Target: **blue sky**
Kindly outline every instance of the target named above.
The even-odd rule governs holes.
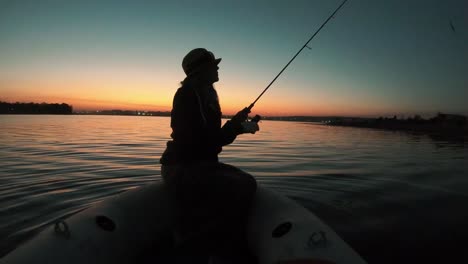
[[[216,84],[224,112],[230,113],[249,105],[321,24],[342,1],[295,1],[49,1],[1,1],[0,10],[0,100],[15,101],[70,101],[76,109],[135,108],[142,110],[170,110],[173,95],[184,75],[180,65],[182,58],[192,48],[205,47],[224,59],[220,65],[220,82]],[[310,44],[311,50],[305,49],[256,105],[256,110],[262,114],[353,115],[373,116],[378,115],[434,114],[439,111],[468,114],[468,70],[468,2],[460,0],[438,1],[390,1],[350,0]]]

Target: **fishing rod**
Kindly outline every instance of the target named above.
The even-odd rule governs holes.
[[[334,16],[348,0],[344,0],[328,18],[318,29],[309,39],[302,47],[292,58],[283,68],[276,76],[267,86],[263,91],[247,109],[249,112],[253,108],[255,104],[261,97],[269,88],[283,72],[292,62],[301,52],[306,47],[310,49],[308,46],[309,43],[321,30]],[[260,120],[260,116],[256,115],[252,120],[252,121],[257,122]]]

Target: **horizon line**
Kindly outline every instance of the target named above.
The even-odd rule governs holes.
[[[403,113],[400,111],[395,111],[392,113],[370,114],[292,114],[261,114],[262,116],[269,117],[340,117],[357,118],[355,117],[366,118],[396,116],[402,118],[411,117],[417,115],[425,117],[431,116],[435,116],[439,113],[460,115],[464,116],[468,116],[468,112],[458,111],[435,111],[414,111]],[[31,103],[36,104],[67,104],[73,108],[73,113],[86,112],[114,111],[120,111],[149,112],[170,113],[172,110],[160,110],[162,109],[155,110],[133,109],[112,108],[96,109],[89,109],[83,108],[75,109],[72,104],[64,102],[40,102],[40,103],[31,101],[27,102],[22,102],[18,101],[14,102],[9,102],[5,100],[0,99],[0,103],[6,103],[13,104],[17,103],[22,104],[27,104]],[[235,114],[223,114],[223,116],[231,116]]]

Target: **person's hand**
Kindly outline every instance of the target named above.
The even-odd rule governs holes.
[[[259,131],[259,127],[257,122],[246,121],[241,123],[243,131],[241,132],[246,133],[250,133],[255,134],[255,132]]]
[[[241,123],[246,121],[248,117],[249,112],[250,114],[250,109],[246,107],[247,108],[245,108],[237,113],[235,116],[233,116],[231,120],[238,123]]]

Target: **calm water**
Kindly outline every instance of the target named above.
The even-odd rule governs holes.
[[[456,259],[468,264],[466,249],[468,234],[468,216],[467,212],[468,192],[468,148],[464,142],[453,142],[423,135],[355,128],[321,126],[317,124],[273,121],[262,121],[260,132],[255,135],[241,135],[235,143],[225,148],[221,156],[222,161],[239,167],[255,176],[259,183],[291,197],[314,212],[333,228],[370,263],[411,263],[427,261],[445,262]],[[55,219],[74,213],[114,194],[161,179],[158,161],[170,133],[168,117],[76,116],[2,116],[0,118],[0,256]]]

